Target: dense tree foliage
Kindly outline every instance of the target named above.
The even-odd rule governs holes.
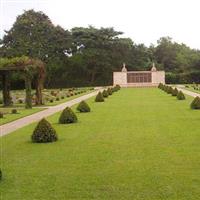
[[[128,70],[149,70],[154,61],[158,69],[163,69],[167,72],[166,81],[171,83],[178,82],[200,82],[200,51],[188,47],[184,44],[178,44],[168,37],[160,38],[155,46],[146,47],[144,44],[136,44],[129,38],[123,38],[123,33],[112,28],[97,28],[90,26],[86,28],[80,27],[75,27],[71,30],[65,30],[59,26],[55,26],[48,17],[48,16],[41,12],[36,12],[33,10],[29,10],[18,16],[13,26],[5,35],[1,41],[0,56],[5,57],[27,56],[40,59],[46,63],[47,72],[46,81],[46,87],[60,87],[94,85],[107,85],[112,84],[112,72],[121,70],[122,62],[126,63]],[[20,79],[15,73],[15,79]]]

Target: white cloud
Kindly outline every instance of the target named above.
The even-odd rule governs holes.
[[[123,31],[125,36],[130,37],[137,43],[144,43],[147,45],[154,43],[162,36],[171,36],[175,41],[185,43],[193,48],[200,48],[200,42],[199,37],[200,33],[199,24],[200,14],[199,10],[200,4],[199,0],[11,0],[1,0],[1,20],[1,27],[4,29],[9,29],[15,20],[16,16],[22,13],[24,9],[29,9],[33,8],[36,10],[40,10],[46,13],[55,24],[59,24],[66,29],[70,29],[76,26],[84,26],[93,25],[97,27],[114,27],[116,30]]]

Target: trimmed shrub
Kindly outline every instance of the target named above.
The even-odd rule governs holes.
[[[101,92],[99,92],[96,97],[95,100],[95,102],[104,102],[104,100],[103,96]]]
[[[3,114],[4,113],[0,112],[0,118],[3,118]]]
[[[77,107],[77,110],[80,112],[90,112],[90,110],[91,110],[89,106],[85,101],[81,101]]]
[[[2,172],[0,168],[0,181],[2,178]]]
[[[177,96],[179,91],[178,92],[177,88],[176,88],[172,90],[172,96]]]
[[[52,99],[50,99],[50,103],[53,103],[55,101]]]
[[[107,98],[109,95],[107,91],[108,90],[103,90],[102,94],[104,98]]]
[[[112,93],[117,92],[117,91],[115,87],[113,87],[111,88],[112,92]]]
[[[117,91],[121,89],[120,85],[117,84],[115,87],[116,87]]]
[[[109,95],[112,95],[112,91],[111,88],[108,88],[107,91]]]
[[[58,138],[55,130],[48,121],[44,118],[37,124],[37,125],[33,133],[31,139],[32,137],[32,142],[41,143],[45,143],[57,141]]]
[[[22,98],[21,100],[20,98],[18,101],[19,104],[22,104],[23,102]]]
[[[177,95],[177,99],[180,100],[185,100],[185,96],[182,91],[179,91]]]
[[[161,83],[159,83],[158,88],[161,89],[163,88],[163,84]]]
[[[163,87],[163,91],[165,91],[166,93],[168,86],[164,85]]]
[[[77,121],[77,117],[74,112],[73,112],[71,108],[67,107],[66,107],[62,112],[59,118],[59,123],[61,124],[76,123]]]
[[[170,86],[168,86],[167,92],[168,94],[172,94],[173,88]]]
[[[59,101],[61,99],[58,97],[57,96],[56,101]]]
[[[197,98],[196,96],[190,105],[191,109],[200,109],[200,97],[197,96]]]
[[[64,99],[66,97],[62,96],[61,95],[61,99]]]
[[[11,112],[13,114],[17,114],[17,109],[12,109]]]

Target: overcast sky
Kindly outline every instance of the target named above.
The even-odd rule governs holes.
[[[72,27],[79,26],[87,27],[88,25],[92,25],[96,27],[114,27],[116,30],[124,32],[124,36],[132,38],[135,43],[143,43],[148,46],[152,43],[155,44],[160,37],[167,36],[171,36],[175,42],[184,43],[191,47],[200,49],[200,0],[0,0],[0,23],[1,31],[0,29],[1,39],[4,33],[3,30],[9,30],[14,22],[17,15],[22,14],[24,10],[33,9],[37,11],[42,11],[47,14],[54,24],[59,25],[66,29],[71,29]]]

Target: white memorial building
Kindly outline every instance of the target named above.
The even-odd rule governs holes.
[[[151,69],[151,71],[127,71],[125,64],[123,64],[123,67],[121,72],[113,72],[113,85],[119,85],[122,87],[147,87],[158,86],[159,83],[161,83],[165,84],[165,71],[157,71],[154,62],[153,65]]]

